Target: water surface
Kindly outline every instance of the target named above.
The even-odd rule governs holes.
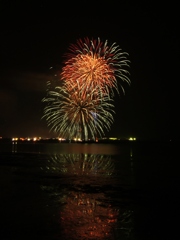
[[[43,144],[19,144],[11,146],[11,151],[1,151],[0,167],[1,185],[1,195],[0,202],[1,206],[0,239],[45,239],[49,240],[60,239],[84,240],[93,239],[106,239],[110,240],[123,239],[172,239],[178,222],[179,204],[179,174],[178,163],[175,158],[174,147],[168,143],[144,143],[102,144],[51,143]]]

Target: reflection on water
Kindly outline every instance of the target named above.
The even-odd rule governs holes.
[[[17,141],[13,141],[12,144],[12,152],[16,153],[17,151]]]
[[[51,153],[56,154],[58,153],[65,154],[69,153],[74,154],[80,154],[78,153],[87,154],[101,154],[112,155],[119,154],[120,152],[125,150],[125,148],[123,148],[119,149],[119,145],[117,144],[113,144],[93,143],[89,144],[73,143],[50,143],[46,144],[35,142],[31,143],[27,142],[26,143],[16,142],[12,142],[12,148],[12,152],[24,152]],[[14,147],[13,145],[17,145]]]
[[[112,227],[117,220],[117,214],[119,213],[108,204],[107,205],[103,204],[103,198],[105,197],[100,194],[95,194],[79,193],[71,190],[65,200],[66,202],[60,213],[61,223],[63,227],[63,231],[68,239],[103,239],[107,237],[109,239],[112,231]]]
[[[177,160],[179,145],[168,143],[142,143],[113,144],[50,144],[18,143],[14,145],[3,143],[0,147],[0,203],[1,209],[0,226],[0,239],[5,240],[24,239],[28,240],[37,239],[55,240],[59,239],[68,240],[102,239],[115,240],[134,240],[177,239],[179,223],[179,198],[180,194],[179,161]]]
[[[126,206],[121,205],[115,194],[111,197],[114,181],[114,160],[111,155],[81,154],[54,154],[49,156],[48,163],[45,167],[41,167],[41,170],[46,173],[56,176],[55,182],[46,185],[42,185],[41,188],[49,194],[54,200],[54,204],[59,205],[59,222],[63,239],[108,239],[108,240],[121,238],[126,239],[130,239],[133,225],[132,220],[132,211]]]
[[[114,170],[114,165],[111,156],[105,155],[84,154],[53,154],[55,155],[51,155],[49,160],[48,161],[48,166],[46,166],[47,171],[63,173],[67,174],[80,176],[87,175],[95,175],[99,174],[108,176],[112,174]]]

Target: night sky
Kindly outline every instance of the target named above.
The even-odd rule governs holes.
[[[140,139],[176,139],[178,135],[179,123],[178,119],[179,111],[179,73],[180,60],[179,33],[179,19],[178,4],[173,4],[173,1],[164,2],[161,6],[150,0],[140,4],[135,1],[113,1],[73,1],[73,5],[70,1],[6,1],[0,0],[0,27],[1,31],[0,46],[0,137],[56,137],[57,135],[50,132],[45,121],[41,119],[44,105],[41,101],[46,94],[46,82],[58,75],[61,70],[64,52],[66,53],[70,44],[75,43],[77,39],[86,37],[93,38],[100,37],[102,41],[108,40],[109,44],[116,42],[124,52],[129,52],[131,86],[124,85],[126,94],[115,97],[116,113],[113,126],[107,136],[118,137],[136,137]]]

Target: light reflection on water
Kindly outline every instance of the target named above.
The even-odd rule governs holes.
[[[115,144],[93,143],[88,144],[84,143],[51,143],[45,144],[36,142],[32,143],[23,143],[19,142],[21,143],[16,144],[16,148],[12,147],[12,151],[19,152],[30,152],[45,153],[58,154],[56,153],[67,154],[80,154],[78,153],[87,154],[94,154],[111,155],[115,155],[124,153],[125,151],[129,151],[129,149],[127,146],[119,147],[119,144]]]
[[[24,144],[9,145],[5,143],[0,146],[0,204],[1,208],[0,229],[0,239],[5,240],[24,239],[28,240],[37,239],[55,240],[60,239],[84,240],[93,239],[116,240],[175,239],[174,234],[179,228],[179,206],[180,186],[178,153],[179,144],[165,143],[145,143],[138,143],[116,144]]]
[[[119,183],[119,175],[118,171],[115,171],[115,159],[112,155],[92,154],[81,153],[79,154],[68,154],[53,154],[49,155],[48,164],[40,169],[47,174],[61,177],[59,178],[59,184],[57,178],[55,186],[43,185],[41,187],[43,191],[45,191],[52,196],[54,194],[54,200],[59,206],[59,221],[62,232],[63,239],[109,239],[107,240],[123,238],[132,239],[133,220],[132,219],[132,210],[130,206],[123,207],[123,192],[121,196],[119,191],[117,197],[116,192],[120,183],[122,188],[123,182]]]
[[[106,175],[104,176],[112,175],[114,171],[114,164],[112,160],[111,156],[107,155],[83,154],[52,154],[54,155],[50,155],[46,169],[51,170],[49,171],[58,173],[56,172],[67,174],[80,176],[87,175],[93,176],[101,174]]]

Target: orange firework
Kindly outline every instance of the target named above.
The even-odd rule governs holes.
[[[118,93],[118,83],[117,79],[119,78],[124,81],[130,84],[130,81],[128,77],[129,73],[126,68],[129,67],[126,53],[122,52],[118,45],[115,43],[110,46],[107,45],[107,39],[104,44],[100,39],[96,40],[89,40],[88,38],[83,41],[78,39],[77,44],[72,44],[69,49],[71,51],[66,56],[68,61],[65,61],[65,65],[62,70],[61,79],[66,81],[69,89],[76,87],[79,89],[79,85],[82,91],[87,91],[92,90],[96,86],[99,92],[101,92],[101,95],[109,95],[110,91],[112,94],[115,88]],[[124,91],[122,85],[120,85],[123,90]]]
[[[78,137],[87,141],[89,137],[96,140],[97,136],[103,137],[101,136],[105,135],[104,129],[109,131],[114,119],[113,120],[114,107],[113,103],[114,89],[119,93],[119,85],[124,93],[124,89],[121,83],[124,82],[130,84],[128,68],[129,68],[129,61],[127,58],[127,53],[123,52],[115,42],[109,46],[107,40],[103,43],[99,38],[96,40],[86,38],[83,40],[78,40],[76,44],[69,45],[69,53],[66,54],[66,60],[62,69],[61,76],[61,84],[53,89],[49,88],[51,84],[48,83],[47,96],[41,100],[47,103],[46,107],[44,109],[44,116],[52,130],[56,132],[61,136],[71,139],[78,136]]]
[[[71,88],[80,85],[82,90],[87,91],[92,90],[97,86],[98,86],[98,90],[104,92],[108,92],[108,88],[107,87],[111,88],[114,87],[117,89],[116,79],[114,75],[114,71],[107,63],[105,59],[101,58],[94,57],[87,55],[82,55],[78,54],[77,57],[71,59],[66,62],[66,65],[63,69],[62,75],[62,79],[67,80],[68,80],[67,83],[70,89]],[[106,88],[104,87],[107,86]]]

